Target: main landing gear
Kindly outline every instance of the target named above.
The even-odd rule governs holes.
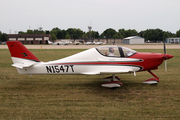
[[[155,85],[159,83],[159,77],[158,77],[153,73],[149,70],[148,71],[149,73],[155,77],[156,78],[151,78],[143,82],[143,83],[153,85]]]
[[[115,74],[112,74],[112,76],[104,78],[101,80],[108,82],[101,85],[104,87],[113,88],[118,88],[122,86],[122,83],[118,81],[120,81],[120,79],[117,75],[116,77]],[[149,73],[155,77],[156,78],[151,78],[147,80],[146,80],[142,83],[153,85],[155,85],[159,83],[159,77],[157,77],[153,72],[152,74],[151,70],[148,70]]]
[[[112,74],[112,76],[101,79],[104,81],[107,81],[107,83],[102,84],[103,87],[114,88],[118,88],[123,85],[121,84],[123,83],[119,82],[120,78],[117,76],[114,75],[116,74]]]

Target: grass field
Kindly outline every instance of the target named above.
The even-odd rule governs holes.
[[[100,79],[106,76],[93,75],[95,76],[79,75],[35,75],[31,76],[27,75],[20,75],[14,67],[10,67],[12,63],[8,49],[0,49],[0,119],[16,119],[20,120],[31,119],[96,119],[104,120],[129,119],[179,119],[180,117],[180,49],[167,50],[168,54],[174,55],[174,57],[168,61],[168,72],[165,74],[164,64],[160,65],[158,70],[153,71],[160,79],[160,83],[157,85],[146,85],[141,82],[152,77],[148,72],[138,72],[135,78],[133,74],[120,74],[118,75],[121,79],[123,86],[117,89],[109,89],[101,87],[101,83],[105,83]],[[76,49],[70,50],[59,50],[30,50],[38,58],[43,61],[48,61],[62,58],[81,51]],[[153,52],[163,52],[163,50],[149,50],[138,50],[136,51]]]

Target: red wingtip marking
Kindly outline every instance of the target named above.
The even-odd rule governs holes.
[[[7,43],[9,50],[11,54],[11,57],[16,57],[26,59],[32,60],[40,62],[41,61],[29,51],[21,42],[17,41],[7,41]]]

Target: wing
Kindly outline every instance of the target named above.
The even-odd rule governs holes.
[[[116,68],[117,69],[111,68],[113,69],[104,70],[99,73],[102,74],[116,74],[125,73],[129,73],[134,72],[134,70],[129,68],[118,69]]]
[[[87,75],[91,75],[104,74],[115,74],[128,73],[132,73],[136,71],[137,70],[134,70],[130,68],[116,69],[118,68],[110,68],[112,69],[107,69],[99,71],[85,72],[81,73]]]

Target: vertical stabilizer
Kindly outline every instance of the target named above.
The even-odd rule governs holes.
[[[35,61],[36,62],[40,62],[40,60],[29,51],[20,41],[7,41],[7,43],[9,50],[11,54],[11,57],[19,58],[27,60]]]

